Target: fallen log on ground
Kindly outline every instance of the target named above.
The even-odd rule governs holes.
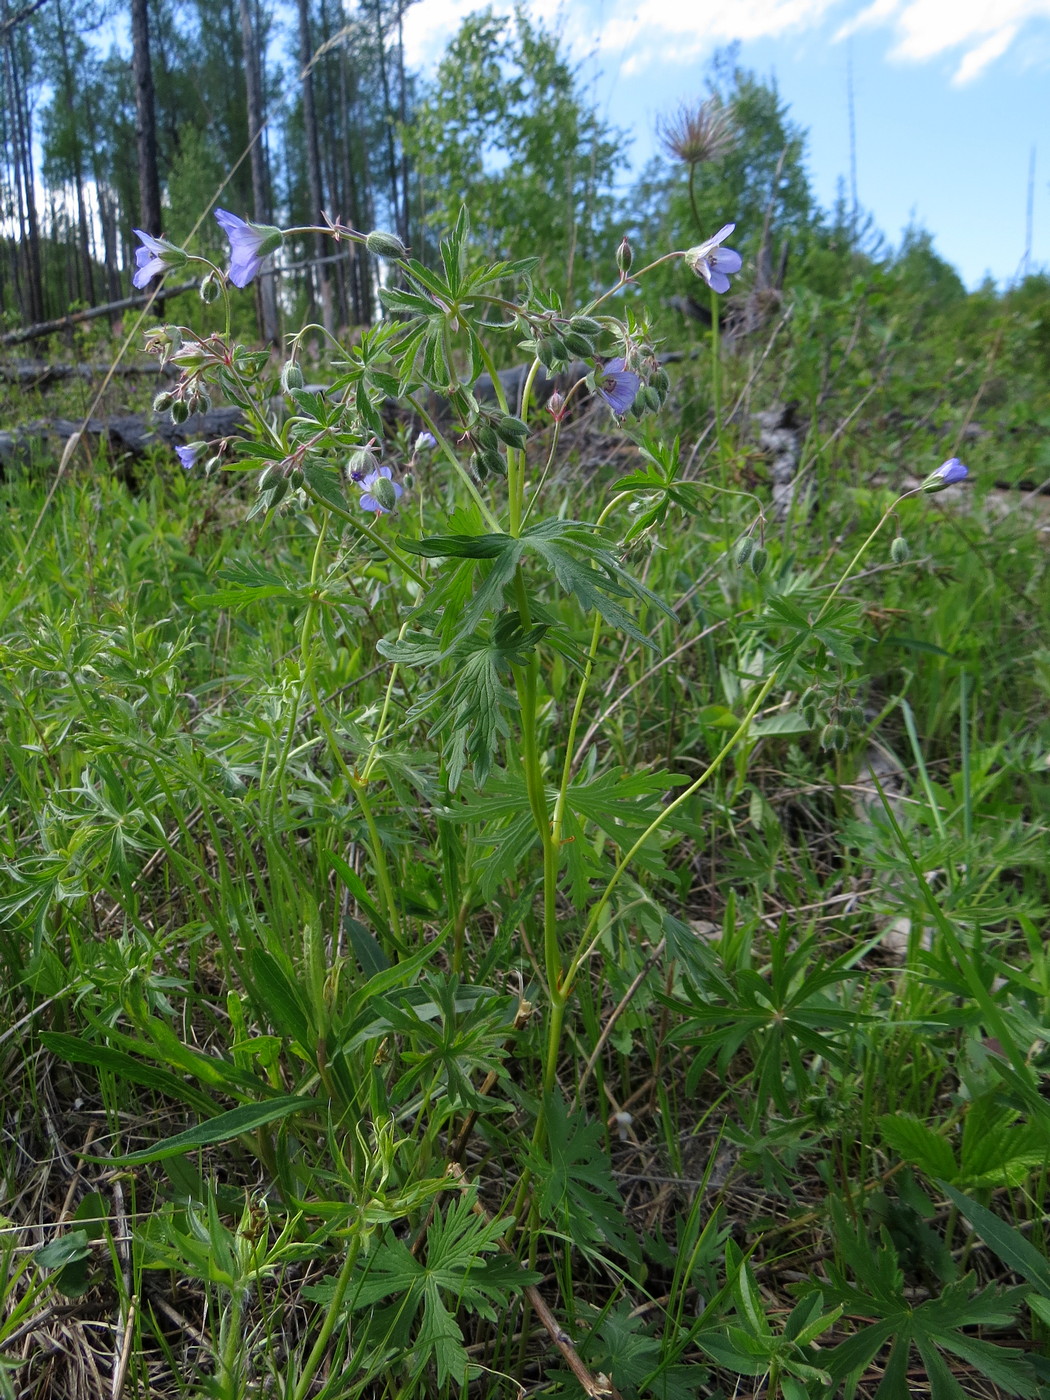
[[[80,323],[112,313],[145,306],[149,303],[158,304],[169,298],[194,289],[199,285],[196,280],[169,287],[162,287],[154,293],[132,296],[22,328],[0,336],[0,345],[15,344],[38,338],[70,328]]]
[[[126,456],[139,457],[160,443],[173,448],[194,441],[240,435],[244,432],[244,416],[238,408],[222,407],[192,417],[181,425],[175,426],[167,415],[128,415],[76,421],[63,419],[38,420],[9,431],[0,431],[0,471],[12,464],[45,457],[58,461],[66,443],[74,434],[82,431],[89,443],[103,440],[112,459]]]
[[[162,366],[157,362],[145,364],[120,364],[114,367],[105,363],[53,364],[37,361],[17,361],[9,364],[0,364],[0,382],[12,383],[32,388],[47,388],[53,383],[74,378],[91,382],[100,381],[108,375],[115,377],[157,376],[177,377],[178,367],[170,364]]]

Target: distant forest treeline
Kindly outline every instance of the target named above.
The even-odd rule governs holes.
[[[127,296],[138,227],[223,260],[225,242],[206,210],[212,203],[284,227],[316,225],[324,212],[362,229],[388,228],[426,262],[466,201],[479,257],[540,257],[539,283],[573,306],[615,275],[614,250],[625,232],[641,257],[692,245],[733,219],[753,318],[788,285],[832,297],[875,268],[888,269],[942,305],[966,299],[962,283],[919,230],[891,253],[862,214],[841,200],[832,212],[815,205],[805,166],[805,139],[772,84],[738,68],[732,50],[717,56],[695,108],[665,115],[663,152],[623,194],[630,137],[599,117],[555,37],[519,13],[511,20],[483,10],[465,20],[429,84],[406,66],[403,34],[406,0],[31,0],[0,0],[3,100],[0,112],[0,317],[8,330]],[[370,322],[376,313],[374,270],[345,246],[308,233],[285,244],[277,277],[261,278],[255,292],[259,333],[273,340],[293,310],[336,329]],[[707,299],[673,268],[658,289],[687,315],[704,318]]]

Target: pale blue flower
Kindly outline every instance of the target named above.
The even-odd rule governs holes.
[[[640,376],[631,371],[627,370],[624,358],[618,357],[608,362],[604,369],[597,372],[595,378],[595,388],[616,416],[620,417],[627,413],[634,402],[641,384]]]
[[[223,209],[215,209],[215,217],[229,239],[231,254],[228,276],[235,286],[242,288],[249,284],[259,273],[263,261],[280,247],[284,239],[281,230],[273,226],[261,225],[242,219]]]
[[[202,442],[198,442],[175,448],[175,452],[178,457],[183,468],[188,471],[194,467],[197,457],[205,448],[206,444]]]
[[[712,238],[686,252],[684,256],[686,263],[697,275],[701,276],[716,293],[725,293],[730,289],[729,274],[734,275],[740,271],[742,264],[741,256],[734,250],[718,246],[735,230],[735,222],[723,226]]]
[[[134,232],[143,245],[135,250],[136,270],[132,277],[132,284],[139,289],[145,288],[156,277],[184,265],[187,261],[186,253],[167,240],[152,236],[141,230],[135,228]]]
[[[363,491],[360,500],[361,508],[378,513],[388,513],[394,509],[397,501],[403,493],[403,487],[392,480],[392,469],[388,466],[381,466],[367,474],[360,483]]]
[[[960,482],[968,476],[968,468],[957,458],[953,457],[944,462],[941,466],[928,476],[921,489],[929,495],[945,489],[950,485]]]

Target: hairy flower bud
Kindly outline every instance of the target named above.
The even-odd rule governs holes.
[[[170,407],[170,412],[173,423],[178,425],[185,423],[190,415],[190,410],[186,402],[181,399],[174,399]]]
[[[738,567],[742,568],[746,566],[752,555],[755,549],[756,542],[750,535],[741,540],[736,549],[735,554],[735,561]]]
[[[360,448],[351,454],[346,469],[349,480],[356,483],[360,483],[371,473],[377,469],[378,461],[374,453],[369,448]]]
[[[174,401],[174,397],[168,390],[162,390],[154,398],[152,407],[155,413],[164,413],[170,410]]]
[[[548,398],[547,406],[548,410],[555,422],[560,422],[564,418],[566,410],[566,402],[564,397],[560,392],[556,391]]]
[[[515,449],[522,448],[528,436],[528,428],[522,420],[513,416],[505,416],[494,423],[495,434],[506,444]]]
[[[594,353],[594,346],[592,340],[586,336],[569,329],[562,336],[566,349],[574,355],[584,358],[590,358]]]
[[[386,258],[403,258],[407,256],[408,250],[397,236],[388,232],[376,230],[369,233],[365,240],[367,250],[375,256]]]
[[[209,272],[202,280],[199,289],[199,295],[202,302],[206,304],[213,304],[221,294],[221,286],[214,273]]]
[[[300,389],[304,387],[305,380],[300,365],[294,360],[289,360],[282,367],[280,378],[281,388],[286,393],[291,389]]]
[[[750,557],[750,567],[753,574],[756,578],[761,576],[765,569],[768,559],[767,551],[759,545],[752,553]]]
[[[897,565],[903,564],[909,557],[910,551],[906,541],[902,536],[898,535],[892,541],[890,552],[892,562]]]
[[[626,277],[633,262],[633,251],[625,235],[616,249],[616,264],[622,278]]]
[[[383,476],[377,476],[370,486],[370,491],[374,498],[385,511],[392,511],[396,508],[397,496],[392,480]]]

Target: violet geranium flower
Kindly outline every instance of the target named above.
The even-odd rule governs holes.
[[[283,241],[283,233],[277,227],[257,224],[249,220],[242,219],[223,209],[215,209],[215,218],[229,238],[231,253],[228,277],[235,286],[242,288],[246,286],[258,275],[263,261],[280,247]]]
[[[180,447],[175,447],[175,452],[178,457],[183,468],[188,471],[194,467],[197,457],[204,449],[206,444],[202,442],[197,442]]]
[[[729,274],[739,273],[743,260],[735,250],[718,246],[735,230],[735,222],[724,225],[711,239],[687,251],[684,256],[686,263],[694,273],[702,277],[716,293],[725,293],[730,289]]]
[[[627,370],[624,358],[618,357],[611,361],[595,375],[595,388],[617,417],[621,417],[628,412],[634,402],[641,384],[640,376],[631,371]]]
[[[927,477],[922,486],[922,490],[929,495],[942,490],[965,479],[968,474],[968,468],[957,458],[953,457],[945,462]]]
[[[182,266],[187,262],[187,255],[184,251],[165,239],[152,236],[141,229],[132,230],[140,240],[142,245],[135,250],[136,270],[132,277],[132,285],[140,289],[145,288],[155,277]]]
[[[361,508],[378,514],[389,513],[395,509],[397,501],[403,493],[404,488],[392,480],[392,469],[388,466],[380,466],[366,475],[360,484],[363,492],[360,499]]]

